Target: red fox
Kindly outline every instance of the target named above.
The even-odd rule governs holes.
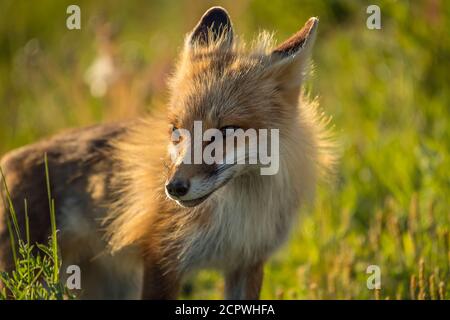
[[[169,86],[171,94],[167,108],[142,119],[96,126],[69,132],[8,153],[1,162],[12,199],[18,212],[19,223],[23,224],[23,198],[28,200],[32,240],[45,243],[49,234],[48,201],[45,185],[44,154],[48,156],[52,193],[56,203],[57,222],[62,259],[66,265],[77,264],[82,270],[80,298],[91,299],[113,298],[176,299],[186,275],[204,268],[216,269],[223,273],[225,280],[225,297],[229,299],[259,299],[263,277],[263,266],[273,252],[285,242],[298,214],[300,206],[312,198],[318,177],[332,167],[334,156],[322,117],[317,114],[317,103],[306,98],[301,89],[318,25],[318,18],[310,18],[301,30],[280,45],[274,47],[269,33],[261,33],[250,47],[235,38],[229,14],[222,7],[213,7],[204,14],[192,32],[188,34]],[[189,151],[190,143],[173,142],[173,133],[180,128],[192,134],[195,121],[200,121],[205,129],[275,129],[279,130],[278,170],[275,174],[261,175],[259,164],[242,164],[232,165],[196,163],[192,164],[181,161]],[[10,245],[6,226],[7,212],[0,207],[0,270],[10,270],[12,266]]]

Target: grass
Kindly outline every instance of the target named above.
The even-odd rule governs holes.
[[[60,280],[60,272],[61,262],[58,255],[57,234],[55,219],[55,206],[51,194],[47,159],[45,155],[45,166],[50,213],[51,227],[51,233],[48,244],[31,243],[30,238],[30,225],[27,201],[24,199],[25,217],[25,239],[22,238],[16,214],[4,177],[3,172],[0,167],[1,176],[6,192],[6,203],[4,204],[10,214],[7,218],[7,225],[10,237],[14,264],[14,268],[10,273],[4,272],[0,272],[0,281],[5,286],[0,292],[0,300],[4,299],[23,300],[60,300],[72,297],[64,284]]]
[[[369,226],[366,232],[358,231],[349,212],[342,212],[342,221],[329,221],[329,209],[315,210],[313,214],[303,218],[299,229],[294,234],[288,246],[273,258],[265,270],[265,280],[262,297],[269,299],[429,299],[437,300],[449,298],[449,233],[447,228],[436,221],[434,209],[432,205],[425,211],[419,211],[418,196],[413,196],[408,213],[404,216],[397,203],[391,198],[367,223]],[[221,298],[220,289],[223,285],[218,274],[209,272],[203,272],[185,297],[208,298]],[[369,290],[365,284],[369,276],[365,271],[369,265],[378,265],[381,271],[381,290]]]
[[[450,27],[450,3],[445,1],[376,1],[381,8],[382,30],[368,30],[365,24],[367,16],[365,9],[372,1],[261,0],[227,1],[140,1],[129,3],[115,1],[79,2],[82,13],[82,31],[65,30],[65,10],[71,1],[42,1],[34,3],[7,0],[0,3],[0,11],[6,14],[0,25],[0,153],[30,143],[68,127],[75,127],[131,117],[166,101],[165,81],[184,36],[208,6],[219,4],[228,8],[238,34],[248,39],[260,29],[276,30],[275,38],[281,41],[297,30],[309,16],[320,16],[320,25],[314,53],[315,71],[305,85],[312,96],[317,95],[324,112],[332,117],[341,150],[341,158],[335,180],[321,184],[314,207],[305,208],[288,244],[270,260],[266,268],[262,297],[290,299],[434,299],[450,297],[450,234],[450,107],[450,44],[447,31]],[[222,298],[223,281],[217,273],[206,271],[196,276],[184,290],[183,298]],[[95,91],[95,78],[86,76],[94,65],[105,57],[112,58],[112,70],[104,92]],[[366,285],[368,265],[378,265],[381,271],[381,290],[369,290]]]

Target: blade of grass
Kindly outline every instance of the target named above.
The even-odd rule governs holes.
[[[12,230],[11,222],[9,217],[8,216],[6,220],[7,224],[7,227],[10,238],[10,241],[12,252],[14,263],[15,266],[18,267],[16,247],[14,234]]]
[[[58,282],[59,269],[58,252],[56,228],[55,207],[54,199],[52,199],[50,183],[49,169],[48,164],[48,160],[47,153],[45,153],[44,157],[45,169],[47,189],[50,213],[51,224],[52,234],[52,246],[54,265],[54,279],[55,283]]]
[[[54,265],[54,279],[55,283],[59,282],[59,258],[58,254],[57,235],[56,229],[55,208],[55,203],[53,199],[52,200],[52,207],[51,211],[52,223],[52,246]]]
[[[8,203],[9,207],[9,211],[8,208],[8,207],[4,201],[4,199],[2,195],[2,200],[6,209],[6,210],[10,212],[17,238],[20,238],[20,234],[17,219],[16,212],[13,204],[11,198],[10,194],[9,189],[6,183],[6,179],[3,171],[1,167],[0,168],[0,172],[5,192],[6,192],[6,199]]]
[[[24,199],[25,223],[26,231],[26,238],[27,258],[27,268],[28,282],[29,284],[31,280],[30,265],[30,232],[29,225],[28,206],[27,201],[28,200]]]

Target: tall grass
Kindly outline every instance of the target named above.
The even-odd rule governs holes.
[[[426,300],[441,300],[450,298],[450,254],[448,249],[450,241],[448,225],[440,223],[434,205],[425,203],[421,205],[417,194],[412,196],[408,211],[404,212],[399,204],[391,198],[367,222],[368,228],[360,231],[351,215],[346,211],[330,212],[329,202],[322,198],[313,213],[303,217],[289,244],[271,260],[265,270],[265,281],[263,287],[262,297],[268,299],[399,299]],[[192,288],[183,296],[187,298],[220,298],[223,284],[219,274],[211,272],[203,272],[192,281]],[[381,271],[381,290],[372,290],[367,287],[367,280],[370,275],[366,272],[368,265],[378,265]],[[339,219],[330,219],[330,217],[341,215]]]
[[[24,203],[25,225],[25,239],[22,238],[20,229],[17,220],[17,214],[11,199],[10,193],[2,169],[0,168],[1,177],[6,194],[6,201],[2,198],[6,210],[10,215],[6,218],[11,244],[14,266],[13,272],[0,272],[0,282],[2,282],[4,287],[0,293],[0,299],[29,300],[58,300],[72,297],[65,286],[61,281],[60,276],[61,261],[58,254],[57,232],[55,214],[55,202],[51,195],[50,182],[47,157],[45,154],[45,167],[46,181],[49,203],[49,207],[51,226],[51,234],[49,238],[48,244],[31,243],[30,234],[30,223],[28,213],[28,205],[25,198]]]

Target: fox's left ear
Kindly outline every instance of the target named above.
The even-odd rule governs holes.
[[[205,12],[196,26],[187,39],[190,46],[196,45],[201,46],[207,46],[218,41],[222,44],[230,45],[233,40],[233,29],[230,17],[224,8],[217,6],[209,9]]]
[[[305,24],[302,29],[274,49],[270,56],[270,63],[269,70],[279,83],[280,88],[287,94],[289,99],[294,99],[295,103],[298,98],[300,88],[304,75],[307,70],[309,59],[316,35],[319,21],[317,17],[311,17]]]

